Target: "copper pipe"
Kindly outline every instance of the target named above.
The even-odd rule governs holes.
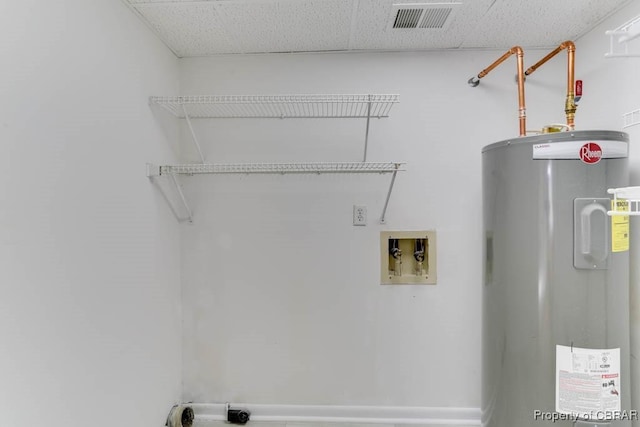
[[[516,54],[517,58],[517,77],[518,89],[519,111],[519,126],[520,136],[526,136],[526,112],[525,101],[524,78],[524,54],[523,49],[519,46],[514,46],[488,67],[480,72],[477,76],[468,80],[468,82],[473,88],[479,84],[479,80],[485,76],[513,54]]]
[[[575,94],[574,90],[575,80],[575,44],[571,41],[565,41],[539,61],[525,71],[525,75],[527,76],[531,74],[538,68],[564,49],[567,49],[568,57],[567,86],[567,94],[565,104],[565,111],[567,123],[569,130],[574,130],[575,126],[574,125],[575,114],[577,107],[575,103]]]

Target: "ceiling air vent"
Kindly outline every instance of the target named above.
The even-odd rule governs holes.
[[[394,4],[392,10],[392,15],[389,27],[396,29],[436,29],[441,30],[446,28],[457,10],[462,3],[457,2],[455,3],[416,3]]]
[[[398,9],[393,26],[393,28],[417,28],[423,11],[422,9],[408,9]]]

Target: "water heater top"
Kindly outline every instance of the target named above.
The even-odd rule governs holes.
[[[629,142],[629,135],[620,131],[596,130],[583,130],[579,131],[572,131],[549,133],[523,137],[518,137],[490,144],[481,149],[483,153],[490,150],[513,145],[526,145],[543,144],[573,141],[614,141]]]

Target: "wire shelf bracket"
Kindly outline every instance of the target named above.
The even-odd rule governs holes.
[[[180,216],[176,208],[169,197],[166,190],[159,186],[160,191],[175,217],[178,222],[186,222],[193,223],[193,214],[186,200],[186,198],[178,181],[175,175],[171,174],[169,179],[179,197],[179,199],[186,213],[186,217]],[[146,175],[151,182],[157,183],[156,179],[161,176],[161,168],[162,167],[148,163],[146,165]]]
[[[188,113],[184,104],[183,103],[182,107],[185,119],[191,134],[192,138],[193,141],[196,147],[198,153],[201,160],[201,163],[205,164],[205,159],[200,146],[198,139],[194,130]]]
[[[634,186],[632,187],[626,187],[609,189],[607,190],[608,194],[613,194],[613,201],[612,210],[608,211],[608,215],[613,216],[640,216],[640,186]],[[624,201],[627,203],[617,203],[620,201]]]
[[[610,37],[609,52],[605,53],[605,58],[617,58],[640,57],[640,52],[634,52],[629,50],[629,42],[639,37],[640,37],[640,15],[613,30],[609,30],[604,33]]]

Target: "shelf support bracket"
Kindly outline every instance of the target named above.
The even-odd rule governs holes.
[[[368,95],[367,114],[366,122],[365,139],[364,151],[363,162],[367,162],[368,137],[369,133],[369,128],[371,112],[371,95]]]
[[[192,223],[193,222],[192,213],[186,201],[186,199],[182,190],[178,182],[177,181],[175,174],[171,173],[169,174],[174,185],[179,195],[183,205],[187,213],[187,218],[188,222]]]
[[[187,221],[191,223],[193,222],[192,213],[187,203],[184,195],[174,174],[170,173],[168,174],[180,197],[182,203],[187,213],[187,218],[180,217],[174,206],[162,186],[155,182],[155,178],[162,175],[162,167],[148,163],[146,165],[146,175],[152,183],[153,183],[157,186],[178,222],[182,222]]]
[[[386,223],[386,213],[388,205],[393,188],[398,170],[398,169],[400,165],[399,164],[395,164],[395,169],[392,173],[392,176],[390,184],[383,209],[380,221],[381,225]]]
[[[185,118],[187,124],[192,136],[192,138],[196,147],[201,160],[202,165],[206,162],[204,157],[198,140],[192,125],[188,112],[187,112],[185,104],[182,104],[182,108]]]

